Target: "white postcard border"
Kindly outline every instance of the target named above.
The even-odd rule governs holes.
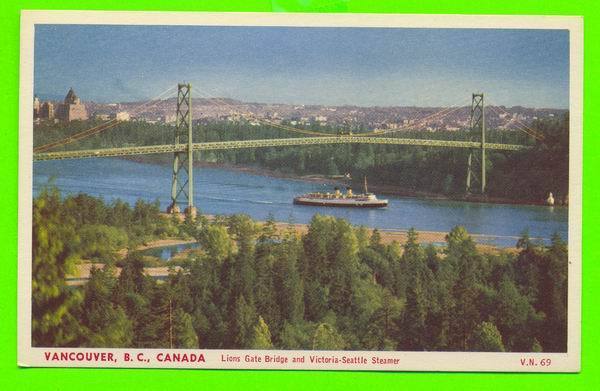
[[[581,336],[581,218],[582,214],[583,50],[583,18],[574,16],[442,15],[384,14],[235,13],[92,11],[56,11],[28,10],[21,13],[19,142],[18,269],[18,362],[19,366],[167,368],[371,370],[408,371],[558,372],[578,372],[580,368]],[[37,348],[31,346],[32,200],[33,90],[34,28],[36,24],[172,25],[242,26],[445,28],[542,29],[565,29],[570,31],[570,96],[569,211],[568,246],[569,256],[568,279],[568,334],[567,353],[486,353],[464,352],[396,352],[237,350],[106,349],[78,348]],[[310,356],[329,358],[355,357],[367,359],[367,364],[354,364],[327,362],[309,363],[292,363],[292,358],[301,356],[310,361]],[[160,362],[156,355],[167,355],[172,353],[202,355],[203,362]],[[112,353],[116,361],[77,361],[78,357],[85,357],[85,353]],[[290,363],[284,366],[277,362],[265,363],[266,356],[287,357]],[[47,359],[54,353],[70,355],[75,361],[54,361]],[[398,364],[372,364],[373,357],[381,359],[399,359]],[[222,361],[223,355],[240,356],[241,362]],[[245,355],[262,357],[264,362],[245,362]],[[135,357],[130,361],[123,360],[125,353]],[[551,365],[539,365],[544,360],[550,360]],[[144,355],[142,360],[137,360],[139,353]]]

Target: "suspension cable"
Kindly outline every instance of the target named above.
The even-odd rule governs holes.
[[[79,141],[86,138],[102,132],[111,128],[121,123],[123,121],[115,118],[95,126],[91,128],[81,131],[57,141],[51,142],[35,148],[33,150],[34,153],[45,152],[56,147]],[[160,100],[166,93],[169,97],[173,92],[172,90],[177,86],[172,86],[167,89],[155,97],[136,106],[129,112],[135,113],[149,105],[151,103]]]
[[[291,131],[297,133],[308,135],[319,136],[332,136],[332,134],[328,133],[307,130],[295,128],[290,126],[275,123],[271,121],[257,117],[251,112],[242,113],[236,110],[235,106],[229,104],[220,98],[214,97],[202,92],[196,91],[196,92],[208,99],[219,102],[224,106],[226,106],[232,109],[233,113],[241,116],[247,119],[247,117],[254,121],[258,122],[281,129]]]
[[[517,127],[516,129],[521,131],[531,136],[535,139],[541,141],[545,139],[544,135],[540,132],[533,129],[526,125],[516,118],[513,120],[516,124],[521,126],[521,128]],[[497,115],[505,114],[510,116],[511,114],[500,106],[491,104],[486,107],[490,107]]]
[[[352,135],[355,137],[362,137],[387,134],[410,129],[421,124],[425,121],[433,119],[436,117],[441,115],[440,119],[464,107],[464,106],[452,106],[444,108],[437,112],[415,121],[413,124],[408,124],[402,127],[396,129],[385,131],[378,131],[376,130],[368,132],[356,134]],[[285,125],[274,123],[274,122],[259,118],[250,113],[245,113],[252,119],[258,122],[289,131],[304,134],[320,136],[332,136],[332,134],[301,129]],[[213,97],[207,94],[208,93],[198,92],[203,96],[221,103],[225,106],[232,108],[234,113],[243,116],[245,114],[237,112],[235,107],[219,98]],[[450,109],[447,113],[443,114],[442,113]],[[208,88],[204,88],[206,91]]]

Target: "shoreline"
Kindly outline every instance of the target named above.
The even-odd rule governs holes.
[[[167,239],[158,239],[150,241],[135,248],[133,251],[142,251],[153,248],[172,246],[176,245],[192,243],[197,242],[193,239],[169,238]],[[123,258],[128,255],[129,249],[124,248],[117,251],[118,255]]]
[[[377,229],[381,237],[382,244],[389,244],[395,241],[401,246],[406,243],[408,230],[402,230],[398,229],[392,230],[381,229],[365,227],[370,236],[375,229]],[[445,246],[447,232],[437,231],[421,231],[417,230],[417,242],[422,245],[435,244],[433,245],[442,244],[437,248]],[[486,234],[468,234],[474,239],[477,249],[485,253],[497,253],[505,251],[511,252],[516,250],[515,246],[506,247],[490,244],[478,243],[476,238],[490,238],[499,236]],[[274,221],[278,234],[284,234],[291,226],[296,234],[302,235],[307,233],[309,224],[299,223],[291,223],[279,221]],[[170,244],[161,244],[157,243],[166,240],[158,240],[154,242],[150,242],[147,248],[166,246]],[[195,241],[193,239],[186,241],[182,238],[179,243],[190,243]],[[215,215],[204,215],[210,221],[214,220]],[[254,220],[257,224],[264,225],[267,221],[259,220]],[[182,221],[185,219],[184,214],[180,213],[177,217]],[[170,214],[162,213],[163,217],[170,218]],[[167,239],[175,242],[179,239]],[[359,228],[359,226],[352,225],[353,228]],[[516,243],[518,238],[514,238]]]
[[[445,247],[447,232],[435,231],[416,231],[417,235],[417,241],[420,245],[437,244],[443,244],[435,247],[438,248]],[[408,230],[385,230],[377,229],[381,237],[381,243],[386,244],[390,244],[395,241],[401,246],[406,243],[408,235]],[[297,234],[305,234],[308,230],[308,224],[303,224],[297,223],[291,224],[283,222],[275,222],[278,233],[283,233],[291,226]],[[497,253],[505,251],[512,251],[517,250],[513,247],[502,247],[495,245],[483,244],[475,242],[476,248],[483,253]],[[490,237],[494,235],[476,234],[469,234],[474,240],[481,237]],[[365,227],[370,236],[376,228]],[[259,224],[264,224],[264,221],[258,221]],[[352,228],[358,228],[356,225]]]
[[[66,278],[66,286],[81,286],[88,282],[92,267],[104,268],[107,264],[83,259],[77,265],[72,274],[68,274]],[[170,265],[169,262],[187,256],[191,249],[187,249],[176,254],[169,260],[160,260],[161,266],[144,266],[144,273],[148,276],[157,279],[165,278],[172,271],[182,270],[181,266]],[[156,239],[136,247],[134,251],[141,251],[149,249],[191,243],[195,243],[196,239],[167,238],[169,239]],[[378,230],[381,237],[381,242],[386,245],[396,241],[402,247],[405,243],[408,236],[408,230]],[[445,243],[447,233],[435,231],[417,231],[417,242],[422,245]],[[276,232],[281,235],[292,227],[296,235],[302,235],[308,233],[308,224],[290,223],[275,221]],[[517,247],[503,247],[487,244],[476,243],[475,247],[483,254],[489,254],[496,255],[504,252],[513,253],[518,253]],[[123,260],[127,255],[129,250],[125,248],[117,251],[118,256]],[[115,267],[113,276],[118,277],[121,271],[121,267]],[[440,251],[444,246],[436,246],[439,256],[443,258],[445,254]],[[365,227],[370,236],[376,228]],[[473,238],[489,236],[478,234],[469,234]],[[160,214],[166,218],[171,218],[169,214],[164,213]],[[205,215],[211,222],[215,216]],[[267,222],[254,220],[258,224],[263,225]],[[180,220],[184,219],[183,213],[179,215]]]
[[[103,268],[106,264],[83,259],[77,264],[75,273],[67,275],[67,286],[82,286],[89,278],[91,267]],[[144,272],[154,278],[164,278],[169,274],[172,267],[174,271],[181,270],[181,267],[168,264],[172,260],[186,256],[191,250],[187,249],[176,254],[169,260],[160,260],[165,266],[150,266],[144,267]],[[196,239],[168,238],[166,239],[158,239],[150,241],[137,247],[132,251],[141,251],[153,248],[157,248],[182,244],[195,243]],[[445,243],[447,233],[438,231],[417,231],[417,242],[421,245]],[[378,230],[381,237],[381,243],[388,245],[395,241],[401,246],[406,243],[408,230]],[[308,231],[308,224],[280,222],[276,220],[275,225],[278,234],[282,234],[292,228],[296,235],[305,235]],[[476,248],[483,254],[499,254],[504,252],[515,253],[519,251],[514,247],[504,247],[476,242]],[[127,255],[130,249],[125,248],[117,251],[117,255],[123,260]],[[474,239],[481,237],[490,237],[490,235],[478,234],[469,234]],[[365,227],[370,236],[376,228]],[[264,225],[266,221],[254,220],[258,225]],[[120,267],[115,267],[115,277],[120,273]],[[205,215],[211,222],[215,216],[211,215]],[[172,218],[166,213],[160,213],[165,218]],[[184,215],[180,213],[177,217],[183,221]],[[435,246],[439,250],[445,246]],[[443,257],[443,252],[438,251],[439,255]]]
[[[468,196],[452,195],[447,195],[422,191],[410,190],[394,185],[370,184],[369,189],[379,194],[407,198],[414,198],[432,200],[439,200],[504,205],[543,206],[550,206],[543,200],[537,201],[518,200],[500,197],[481,196],[474,194]],[[282,172],[268,168],[227,163],[214,163],[210,162],[196,161],[193,167],[202,168],[222,169],[234,172],[238,172],[267,177],[282,179],[324,184],[345,187],[353,181],[348,182],[341,174],[339,178],[333,177],[328,177],[322,174],[302,175]],[[126,160],[130,160],[141,163],[162,164],[165,162],[148,161],[148,159],[132,157],[125,157]],[[552,207],[568,207],[568,205],[556,204]]]
[[[549,206],[543,201],[536,202],[532,201],[516,200],[498,197],[479,196],[475,194],[468,197],[462,196],[452,196],[428,192],[409,190],[393,185],[369,184],[369,189],[379,194],[408,198],[415,198],[433,200],[439,200],[493,204],[541,206]],[[225,163],[195,162],[194,166],[200,168],[206,168],[221,169],[236,172],[241,172],[256,175],[275,178],[315,183],[321,183],[336,186],[346,186],[349,184],[340,175],[340,179],[325,176],[320,174],[306,175],[287,174],[274,170],[266,168],[251,166],[243,166]],[[568,205],[562,205],[558,204],[553,207],[568,207]]]

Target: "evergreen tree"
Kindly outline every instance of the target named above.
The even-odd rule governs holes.
[[[369,235],[368,230],[364,225],[363,227],[362,225],[355,229],[355,234],[356,236],[359,249],[360,252],[364,251],[369,245]]]
[[[276,329],[281,324],[282,312],[279,307],[277,301],[282,294],[275,282],[276,276],[276,259],[277,255],[273,253],[275,250],[276,244],[258,243],[257,248],[255,264],[256,281],[255,284],[255,304],[257,313],[261,314],[266,321]]]
[[[233,259],[230,270],[231,274],[230,288],[230,297],[233,298],[243,295],[249,304],[254,304],[254,290],[256,281],[255,260],[255,253],[256,235],[258,231],[257,225],[246,215],[232,215],[228,220],[229,229],[237,244],[237,253]]]
[[[113,201],[111,206],[108,210],[106,216],[106,224],[110,226],[127,228],[131,226],[132,222],[132,212],[131,208],[129,204],[119,199]]]
[[[380,253],[383,253],[384,249],[384,247],[381,240],[381,235],[378,229],[374,229],[372,232],[369,242],[369,246],[374,250]]]
[[[78,256],[76,250],[79,240],[75,230],[75,222],[68,214],[63,212],[59,192],[55,189],[45,189],[33,202],[32,271],[32,342],[33,346],[47,347],[78,346],[81,336],[81,330],[78,322],[72,314],[81,301],[81,295],[77,292],[67,289],[66,282],[66,275],[73,272]]]
[[[440,265],[440,258],[439,258],[437,250],[434,245],[430,244],[428,244],[425,248],[425,253],[426,263],[432,273],[436,273],[439,269]]]
[[[161,323],[156,321],[153,309],[155,310],[156,306],[152,307],[152,300],[156,300],[154,289],[155,283],[150,277],[144,275],[143,262],[139,254],[133,253],[124,261],[118,280],[113,291],[113,302],[122,307],[133,325],[133,333],[134,337],[132,343],[133,347],[156,347],[159,340],[160,334]],[[164,346],[164,344],[159,344],[159,346]]]
[[[334,228],[332,218],[315,214],[311,220],[308,229],[302,240],[304,249],[299,268],[304,285],[304,291],[305,313],[306,319],[312,321],[319,321],[325,314],[328,308],[330,292],[329,285],[332,279],[332,273],[331,262],[329,254],[329,237]]]
[[[540,285],[541,291],[537,301],[539,310],[543,312],[546,316],[546,320],[543,328],[543,336],[540,341],[545,351],[558,352],[566,352],[567,346],[567,314],[568,292],[568,255],[567,244],[562,240],[558,234],[552,236],[551,244],[543,258],[545,266],[543,271]]]
[[[499,331],[493,323],[487,322],[483,322],[478,324],[474,331],[472,336],[471,349],[473,351],[488,352],[504,352],[505,350],[502,340],[502,337]]]
[[[168,296],[171,301],[174,308],[181,308],[184,312],[191,313],[194,307],[194,303],[191,291],[189,275],[184,274],[184,271],[181,269],[176,272],[171,270],[165,285]]]
[[[496,302],[492,306],[494,310],[493,317],[498,328],[504,337],[505,346],[511,351],[527,351],[533,344],[534,336],[539,329],[542,318],[531,305],[525,296],[521,295],[514,283],[506,277],[499,285]]]
[[[275,300],[278,306],[278,311],[282,319],[294,323],[302,319],[304,314],[304,287],[298,267],[299,255],[301,248],[300,242],[294,237],[286,237],[278,248],[277,256],[273,268],[273,286],[276,293]]]
[[[277,232],[277,227],[273,213],[269,213],[267,219],[262,227],[261,234],[259,238],[259,242],[263,243],[268,242],[279,241],[279,236]]]
[[[427,330],[426,323],[430,306],[427,289],[427,285],[430,281],[426,274],[431,273],[425,263],[425,257],[423,249],[418,243],[418,239],[416,231],[412,228],[408,231],[406,244],[404,245],[403,262],[406,267],[407,280],[406,295],[406,309],[403,316],[402,323],[402,336],[400,347],[404,350],[423,350],[428,342],[425,339]]]
[[[447,236],[447,244],[448,242],[446,261],[451,264],[456,274],[456,278],[451,289],[455,304],[450,320],[450,336],[449,347],[461,351],[466,351],[469,336],[480,321],[480,316],[478,304],[478,300],[480,293],[479,285],[480,281],[480,258],[477,252],[473,241],[464,227],[459,226],[452,229]]]
[[[231,338],[230,338],[226,315],[221,313],[221,310],[211,301],[209,301],[200,308],[196,308],[193,314],[193,324],[199,339],[199,347],[215,349],[229,347]]]
[[[326,323],[321,323],[317,328],[313,337],[312,350],[343,350],[346,345],[344,340],[341,335],[337,332],[335,328]]]
[[[352,305],[351,299],[354,291],[355,281],[358,277],[358,245],[356,237],[352,228],[348,222],[341,219],[334,221],[335,233],[335,238],[330,245],[331,268],[330,297],[330,308],[335,312],[342,315],[348,315]]]
[[[310,330],[311,324],[300,321],[299,322],[293,323],[284,322],[284,325],[280,334],[280,348],[288,350],[307,350],[312,348],[312,334]]]
[[[398,344],[397,339],[399,338],[400,330],[397,325],[398,325],[403,309],[403,303],[392,295],[389,290],[385,289],[383,291],[381,305],[373,314],[369,323],[367,339],[367,348],[375,350],[395,350]]]
[[[277,302],[277,296],[281,295],[275,283],[276,275],[276,260],[280,256],[280,239],[274,219],[273,215],[269,214],[267,221],[262,226],[255,253],[255,271],[256,275],[255,290],[255,304],[257,312],[261,314],[267,323],[271,325],[274,332],[274,336],[276,336],[282,321],[282,314]]]
[[[427,341],[425,341],[426,332],[427,304],[423,285],[419,278],[411,280],[407,289],[406,308],[402,323],[402,341],[400,345],[403,350],[423,350]]]
[[[236,302],[235,307],[230,320],[230,328],[229,335],[231,339],[231,344],[230,348],[241,349],[246,349],[251,346],[254,328],[253,328],[256,322],[256,313],[254,307],[246,302],[244,296],[239,296]]]
[[[102,199],[85,194],[80,193],[76,195],[67,197],[64,201],[64,207],[65,215],[73,219],[76,226],[80,227],[87,224],[91,225],[104,224],[107,216],[107,209]],[[59,194],[55,188],[51,193]]]
[[[542,260],[542,248],[540,243],[536,243],[531,240],[526,230],[518,241],[516,246],[520,251],[514,266],[516,280],[522,291],[534,305],[537,301],[540,293],[540,285],[543,265],[541,264]]]
[[[103,269],[92,268],[89,279],[85,287],[81,315],[81,322],[87,329],[85,345],[95,347],[117,348],[130,347],[133,337],[133,326],[122,307],[113,304],[112,299],[112,290],[116,284],[116,280],[113,276],[114,268],[107,266]]]
[[[315,214],[311,220],[309,225],[307,234],[303,236],[304,259],[302,271],[304,281],[314,280],[322,286],[330,284],[331,276],[330,242],[330,238],[334,230],[334,218]]]
[[[254,331],[252,339],[249,347],[252,349],[272,349],[273,347],[271,340],[271,334],[267,325],[261,316],[259,316],[257,324],[254,327]]]
[[[192,324],[192,317],[181,308],[177,308],[173,311],[172,318],[172,330],[173,348],[180,349],[190,349],[199,347],[197,335]]]

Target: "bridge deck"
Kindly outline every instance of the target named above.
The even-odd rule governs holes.
[[[319,145],[330,144],[369,144],[402,145],[460,148],[481,148],[481,142],[469,141],[435,140],[423,139],[393,138],[348,136],[334,136],[330,137],[312,137],[229,141],[193,143],[193,151],[221,150],[289,146]],[[186,144],[176,145],[175,144],[160,145],[83,150],[37,153],[33,154],[33,161],[71,159],[101,157],[108,157],[138,155],[162,153],[172,153],[186,150]],[[486,143],[484,148],[492,150],[517,151],[530,148],[528,146],[513,144]]]

